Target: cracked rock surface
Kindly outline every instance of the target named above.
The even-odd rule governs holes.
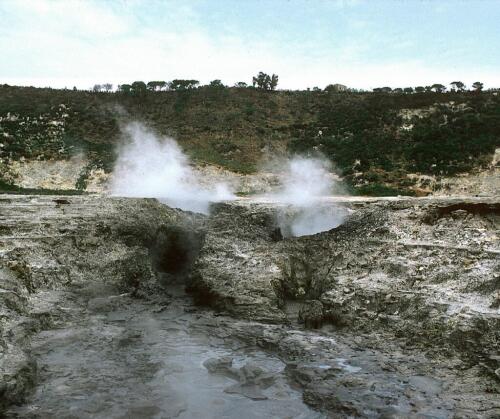
[[[175,417],[299,417],[381,417],[492,418],[500,416],[499,376],[500,298],[500,200],[492,198],[363,199],[328,199],[320,205],[333,206],[347,213],[342,225],[329,231],[303,237],[286,237],[282,220],[294,220],[295,210],[284,205],[246,200],[213,205],[210,218],[176,210],[149,199],[126,199],[89,196],[66,197],[2,195],[0,199],[0,408],[6,418]]]
[[[499,390],[500,292],[500,248],[499,244],[500,202],[493,198],[433,198],[429,199],[359,199],[337,200],[329,204],[344,207],[350,214],[342,225],[330,231],[308,236],[277,240],[275,230],[282,213],[294,211],[285,206],[247,201],[216,205],[208,222],[206,242],[195,265],[193,289],[199,299],[217,309],[245,319],[286,324],[293,328],[299,325],[316,330],[318,340],[307,345],[308,351],[284,346],[288,339],[294,339],[298,332],[288,332],[272,343],[293,359],[298,358],[298,367],[290,367],[291,375],[305,388],[304,399],[314,406],[353,416],[401,415],[426,414],[433,416],[493,417],[500,414]],[[353,360],[355,366],[347,378],[331,369],[333,359]],[[402,387],[393,387],[385,397],[374,390],[388,384],[390,374]],[[430,394],[442,404],[440,412],[431,410]],[[383,377],[384,385],[371,382],[379,373]],[[349,358],[354,345],[362,354]],[[304,365],[302,357],[311,358],[314,366]],[[341,343],[351,349],[338,349]]]

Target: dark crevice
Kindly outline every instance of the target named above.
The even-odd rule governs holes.
[[[156,239],[150,249],[150,253],[153,269],[160,274],[168,282],[184,282],[189,276],[193,265],[197,258],[203,243],[204,236],[199,232],[176,226],[166,226],[160,228],[157,233]]]
[[[204,239],[200,233],[175,226],[161,227],[157,233],[156,240],[150,250],[153,267],[157,272],[179,277],[186,276],[189,272],[199,253]]]

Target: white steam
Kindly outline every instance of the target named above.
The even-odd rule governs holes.
[[[139,123],[130,123],[123,129],[127,142],[120,148],[111,180],[111,193],[114,195],[132,197],[155,197],[170,206],[194,212],[209,213],[209,203],[235,198],[228,187],[221,182],[210,187],[205,187],[200,185],[187,157],[173,139],[168,137],[159,137]]]
[[[300,236],[314,234],[322,231],[326,231],[336,227],[342,223],[346,215],[346,209],[324,202],[324,198],[341,192],[332,170],[331,163],[325,159],[318,158],[295,157],[286,162],[281,178],[282,188],[276,193],[267,196],[273,200],[292,205],[291,211],[284,212],[278,216],[278,222],[284,236]]]
[[[314,158],[309,158],[297,156],[286,162],[281,177],[282,188],[278,193],[271,195],[278,201],[288,203],[297,206],[310,206],[312,202],[316,201],[320,198],[332,194],[334,190],[335,183],[331,171],[331,164],[326,159]]]
[[[173,139],[168,137],[159,137],[140,123],[129,123],[123,130],[125,142],[120,148],[110,184],[110,190],[113,195],[133,197],[154,197],[168,205],[186,210],[208,214],[210,203],[236,198],[225,183],[213,182],[205,186],[199,172],[195,171],[190,165],[187,157]],[[266,200],[287,204],[288,208],[279,214],[278,223],[284,236],[299,236],[313,234],[334,228],[342,223],[346,215],[346,210],[327,202],[324,198],[340,192],[335,176],[332,172],[331,163],[325,159],[315,158],[295,157],[285,162],[273,161],[274,171],[278,170],[281,187],[277,192],[265,195]]]

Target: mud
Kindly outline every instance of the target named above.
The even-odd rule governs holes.
[[[66,197],[0,196],[0,411],[8,418],[90,417],[123,418],[287,417],[302,418],[339,417],[492,418],[500,416],[499,377],[499,201],[493,198],[393,199],[326,199],[322,205],[333,206],[347,214],[342,226],[311,236],[289,237],[281,231],[283,221],[295,217],[294,209],[282,204],[245,200],[214,205],[210,218],[169,208],[153,200],[106,198],[91,196]]]

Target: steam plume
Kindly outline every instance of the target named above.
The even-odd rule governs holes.
[[[281,178],[282,187],[280,191],[269,196],[273,200],[292,205],[292,211],[280,214],[278,221],[284,236],[298,236],[307,235],[329,230],[336,227],[342,223],[346,215],[346,210],[340,207],[322,202],[325,197],[341,192],[332,172],[331,162],[322,158],[295,157],[286,162]]]
[[[199,183],[187,157],[173,139],[168,137],[159,137],[139,123],[130,123],[123,129],[126,142],[120,149],[111,180],[111,191],[113,195],[132,197],[152,197],[157,198],[168,205],[186,210],[208,214],[210,202],[235,198],[226,185],[222,183],[215,184],[211,187],[202,187]]]
[[[325,159],[296,156],[286,162],[281,178],[282,188],[274,197],[279,201],[298,206],[310,206],[312,202],[320,198],[333,193],[335,184],[331,171],[331,163]]]

